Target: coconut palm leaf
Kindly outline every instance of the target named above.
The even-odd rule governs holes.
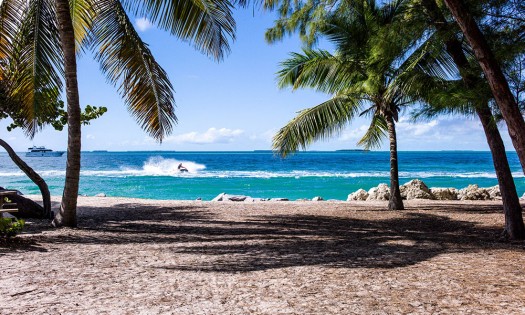
[[[124,7],[138,16],[143,16],[147,18],[160,28],[169,31],[171,34],[188,41],[194,44],[196,48],[220,61],[230,49],[228,41],[229,38],[234,39],[235,26],[235,22],[232,15],[232,4],[227,0],[144,0],[140,1],[128,0],[121,0]]]
[[[22,111],[29,121],[23,127],[28,136],[33,137],[35,133],[40,127],[36,120],[36,116],[45,115],[46,110],[51,110],[50,104],[56,101],[59,97],[62,86],[61,78],[63,74],[62,52],[56,23],[53,0],[32,0],[22,7],[23,12],[18,31],[12,41],[12,47],[8,62],[8,80],[11,84],[10,91],[10,97],[22,106]]]
[[[75,37],[76,47],[77,52],[81,52],[87,45],[87,40],[89,36],[90,31],[95,15],[94,9],[96,5],[95,0],[70,0],[71,14]]]
[[[284,157],[300,148],[304,149],[310,144],[316,141],[328,138],[342,131],[348,123],[358,112],[361,106],[360,101],[346,95],[342,95],[333,98],[314,107],[299,112],[297,116],[290,121],[287,125],[280,129],[273,139],[273,147],[280,155]]]
[[[387,136],[388,132],[386,120],[385,120],[383,115],[377,113],[372,116],[372,119],[370,125],[363,137],[359,141],[356,145],[363,146],[367,150],[374,148],[380,148],[383,138]]]
[[[332,94],[338,92],[344,89],[363,78],[362,68],[363,64],[358,60],[343,59],[340,55],[333,55],[326,51],[322,50],[317,50],[305,49],[302,54],[296,53],[292,53],[290,58],[280,63],[281,69],[278,73],[278,86],[281,88],[291,86],[295,89],[302,88],[314,88],[319,91]]]
[[[11,54],[13,40],[18,32],[19,26],[23,15],[24,1],[20,0],[4,0],[0,2],[0,59],[4,60],[6,58]]]
[[[151,136],[160,141],[167,135],[170,134],[177,119],[174,113],[174,105],[173,88],[166,73],[156,61],[148,47],[139,37],[122,6],[118,0],[97,0],[96,15],[93,26],[93,35],[90,41],[93,46],[97,48],[96,59],[100,62],[102,70],[111,83],[119,86],[118,91],[124,98],[130,112],[138,122]]]

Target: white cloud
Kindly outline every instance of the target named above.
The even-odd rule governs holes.
[[[404,132],[411,135],[418,136],[425,135],[431,132],[434,132],[439,123],[438,120],[433,120],[428,122],[424,122],[418,123],[410,122],[408,118],[402,116],[396,125],[396,127],[400,132]]]
[[[135,20],[136,27],[141,31],[143,32],[153,27],[153,24],[146,18],[142,17]]]
[[[93,136],[95,135],[89,134],[87,136],[86,134],[86,139],[94,139],[97,137]]]
[[[260,134],[253,134],[248,138],[251,140],[259,140],[265,143],[271,144],[273,140],[273,138],[276,134],[278,130],[274,129],[270,129]]]
[[[357,141],[361,139],[368,129],[370,125],[362,125],[358,128],[352,129],[344,132],[339,138],[339,140],[344,141]]]
[[[233,141],[245,132],[239,128],[234,130],[226,128],[210,128],[206,131],[201,133],[195,131],[183,134],[171,136],[166,139],[166,142],[173,142],[181,144],[181,143],[198,144],[225,143],[229,143]]]

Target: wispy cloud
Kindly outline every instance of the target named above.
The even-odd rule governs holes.
[[[136,26],[138,29],[139,30],[143,32],[153,27],[153,25],[147,18],[141,17],[143,18],[137,18],[135,21]]]
[[[429,133],[434,133],[439,124],[438,120],[433,120],[426,122],[422,122],[416,123],[412,122],[406,117],[402,117],[399,121],[396,126],[398,130],[405,132],[412,135],[417,136],[425,135]]]
[[[348,130],[342,133],[340,137],[339,136],[339,140],[344,141],[356,141],[356,142],[361,139],[366,132],[369,127],[369,125],[361,125],[360,127],[353,129]]]
[[[276,129],[269,129],[260,134],[253,134],[248,138],[251,140],[256,141],[254,140],[259,140],[266,143],[271,144],[273,140],[273,138],[276,134],[278,130]]]
[[[240,129],[236,129],[234,130],[226,128],[210,128],[204,132],[199,132],[195,131],[183,134],[171,136],[166,139],[166,142],[173,142],[181,144],[183,143],[194,144],[200,144],[223,143],[229,143],[233,141],[244,133],[244,131]]]
[[[457,118],[453,117],[449,118],[440,118],[428,121],[422,121],[414,122],[404,115],[396,124],[396,128],[399,150],[430,150],[453,149],[485,149],[485,141],[483,130],[479,122],[474,119]],[[350,129],[345,130],[337,140],[357,143],[366,132],[368,125],[363,125]],[[388,150],[388,138],[383,139],[381,149]]]

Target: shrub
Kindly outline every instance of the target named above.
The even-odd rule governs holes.
[[[12,237],[19,233],[23,228],[25,224],[24,220],[18,219],[4,218],[0,218],[0,238],[7,238]]]

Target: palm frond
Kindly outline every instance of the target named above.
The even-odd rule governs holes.
[[[10,97],[22,106],[22,112],[28,120],[27,124],[23,126],[27,135],[33,137],[35,133],[40,127],[35,118],[40,115],[44,115],[50,104],[58,100],[62,88],[63,66],[63,59],[53,2],[52,0],[31,0],[26,8],[17,33],[13,40],[11,54],[8,63],[8,80],[11,84]]]
[[[383,116],[378,113],[375,113],[372,118],[370,125],[363,137],[359,141],[356,145],[363,146],[367,150],[374,148],[379,148],[381,145],[382,139],[387,136],[388,132],[387,123]]]
[[[118,90],[125,100],[129,110],[141,126],[145,130],[154,138],[161,141],[166,135],[170,134],[177,119],[174,113],[174,105],[173,88],[166,73],[156,61],[148,47],[139,37],[122,6],[118,0],[99,0],[97,4],[92,37],[90,41],[98,50],[95,58],[100,62],[102,70],[110,82],[115,85],[119,84]]]
[[[23,18],[25,5],[23,0],[4,0],[0,2],[0,59],[5,59],[11,54],[13,41],[17,34],[21,21]]]
[[[342,130],[353,118],[359,110],[361,105],[359,101],[347,96],[337,96],[327,101],[316,106],[299,112],[297,116],[290,121],[287,125],[280,129],[273,139],[273,148],[283,157],[301,148],[305,149],[307,146],[315,141],[328,138]]]
[[[88,36],[93,23],[93,19],[95,15],[94,6],[95,8],[95,0],[70,0],[71,15],[75,37],[75,41],[76,51],[79,52],[83,51],[87,43]]]
[[[168,31],[173,35],[190,42],[194,44],[196,48],[208,55],[220,61],[224,56],[224,54],[230,52],[229,39],[235,39],[235,23],[232,13],[232,3],[227,0],[146,0],[139,1],[128,0],[121,0],[124,7],[138,16],[143,16],[147,18],[160,28]]]
[[[327,93],[333,94],[344,89],[364,75],[361,73],[362,65],[357,61],[347,59],[343,60],[340,56],[330,54],[329,52],[321,50],[315,50],[305,49],[302,54],[292,53],[290,58],[281,63],[281,69],[278,73],[279,80],[278,85],[281,88],[291,86],[295,89],[309,87]]]

